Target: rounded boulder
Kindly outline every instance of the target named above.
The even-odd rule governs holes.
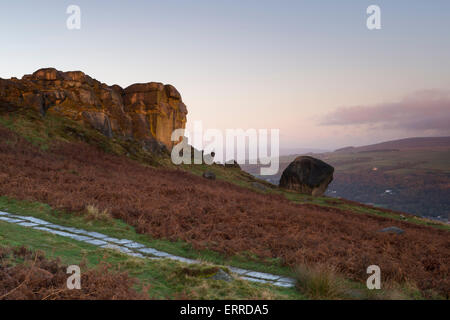
[[[279,185],[280,187],[297,191],[301,193],[316,196],[320,196],[324,194],[329,184],[333,179],[334,168],[330,165],[319,159],[308,156],[302,156],[295,158],[284,171],[281,177]]]

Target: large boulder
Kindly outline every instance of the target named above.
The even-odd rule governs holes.
[[[94,79],[80,71],[63,72],[52,68],[44,68],[22,78],[0,79],[0,108],[9,111],[20,108],[32,108],[44,115],[51,113],[88,124],[108,137],[133,139],[150,149],[161,149],[170,150],[174,144],[171,140],[171,135],[174,130],[185,128],[187,109],[175,87],[156,82],[134,84],[124,89],[117,85],[109,86]]]
[[[334,168],[321,160],[308,156],[300,156],[295,159],[284,171],[281,177],[279,185],[280,187],[297,191],[301,193],[316,196],[320,196],[324,194],[329,184],[333,179]]]

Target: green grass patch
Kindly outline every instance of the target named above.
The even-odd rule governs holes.
[[[211,250],[194,250],[190,244],[181,240],[176,242],[163,239],[155,239],[147,235],[136,233],[135,229],[119,219],[101,220],[86,219],[84,215],[69,213],[53,209],[49,206],[45,204],[37,202],[19,201],[2,196],[0,199],[0,210],[14,214],[31,216],[64,226],[84,229],[88,231],[96,231],[115,238],[132,240],[153,248],[175,255],[221,265],[227,265],[262,272],[264,272],[286,276],[293,276],[294,272],[290,268],[283,266],[280,259],[262,259],[244,252],[234,256],[226,257],[221,254]]]
[[[0,245],[5,247],[18,246],[24,246],[33,251],[38,250],[44,252],[47,258],[59,258],[64,265],[85,265],[91,269],[102,263],[107,263],[111,266],[113,271],[125,271],[131,276],[140,280],[140,287],[149,286],[149,293],[151,297],[158,299],[184,298],[193,299],[300,299],[304,298],[294,288],[281,288],[270,285],[253,283],[237,279],[229,282],[211,279],[206,271],[216,270],[220,267],[204,263],[199,265],[187,265],[179,262],[168,260],[153,260],[131,257],[113,250],[99,248],[95,246],[38,230],[22,227],[18,225],[0,221]]]
[[[166,155],[156,155],[146,151],[142,147],[138,142],[112,138],[108,138],[98,131],[86,124],[48,112],[44,117],[37,112],[31,109],[18,109],[17,111],[5,114],[0,114],[0,125],[15,132],[37,147],[44,151],[50,149],[55,142],[84,142],[97,147],[105,152],[127,157],[146,165],[157,166],[166,165],[171,159]]]
[[[303,204],[307,203],[314,204],[319,206],[340,209],[362,214],[373,215],[379,216],[395,220],[402,221],[424,226],[450,231],[450,226],[442,222],[424,218],[417,216],[392,212],[388,212],[374,208],[363,206],[359,206],[356,204],[349,204],[349,203],[336,198],[324,197],[314,197],[284,190],[276,190],[275,192],[282,194],[288,199],[296,203]]]

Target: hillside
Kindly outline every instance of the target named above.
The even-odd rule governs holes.
[[[414,138],[390,141],[372,145],[359,147],[347,147],[328,153],[314,154],[313,156],[321,159],[335,167],[335,178],[328,188],[327,195],[371,204],[395,210],[407,212],[414,214],[447,220],[450,212],[449,190],[450,182],[450,137],[436,137],[434,138]],[[280,170],[278,174],[267,178],[274,183],[278,183],[281,173],[296,156],[296,155],[280,157]],[[256,173],[257,168],[253,166],[243,166],[243,169],[250,173]]]
[[[155,153],[133,139],[105,135],[102,131],[78,119],[51,112],[44,114],[25,105],[16,108],[10,104],[0,104],[0,210],[12,214],[37,217],[58,225],[81,228],[121,239],[134,239],[151,247],[184,257],[204,261],[208,265],[192,266],[182,262],[174,264],[166,259],[155,261],[129,257],[38,230],[0,221],[0,245],[10,252],[10,247],[24,245],[34,251],[41,250],[51,257],[61,257],[66,265],[85,260],[92,267],[98,266],[103,256],[115,271],[125,271],[143,281],[141,289],[158,298],[262,298],[273,299],[334,298],[345,299],[386,297],[393,292],[405,298],[422,298],[449,297],[449,229],[447,225],[353,202],[325,197],[314,198],[280,189],[255,178],[235,167],[229,168],[219,165],[174,166],[166,153]],[[215,270],[224,266],[242,268],[302,279],[295,288],[281,288],[265,283],[248,283],[242,279],[229,282],[217,282],[204,275],[210,275],[211,263]],[[373,264],[379,265],[383,273],[385,290],[378,293],[368,293],[364,286],[367,277],[366,268]],[[319,277],[339,283],[339,290],[320,292],[311,287]],[[392,225],[405,230],[402,236],[379,231]],[[206,169],[217,174],[217,180],[207,180],[200,176]],[[11,264],[21,256],[7,254]]]

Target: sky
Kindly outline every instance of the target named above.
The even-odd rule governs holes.
[[[100,81],[125,87],[134,83],[155,81],[172,84],[178,89],[188,109],[188,128],[196,121],[202,121],[204,128],[224,129],[280,129],[281,148],[305,148],[332,149],[352,145],[362,145],[400,138],[420,136],[450,136],[450,0],[400,0],[392,1],[370,0],[310,1],[292,0],[159,0],[139,1],[61,0],[25,1],[17,0],[0,2],[0,78],[21,77],[43,67],[54,67],[62,71],[81,70]],[[366,23],[368,6],[374,4],[381,8],[381,30],[368,30]],[[81,10],[81,30],[69,30],[66,26],[68,5],[78,5]]]

